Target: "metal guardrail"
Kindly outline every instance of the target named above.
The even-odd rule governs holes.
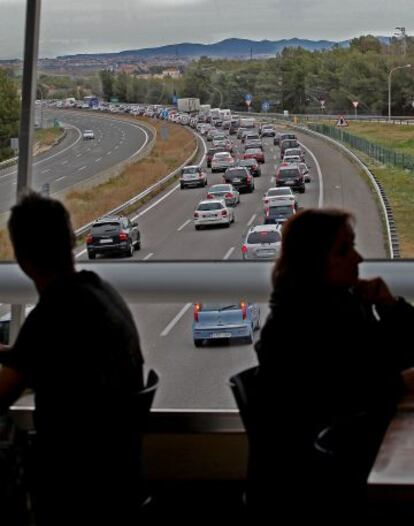
[[[179,167],[156,183],[155,183],[142,192],[138,194],[126,202],[123,203],[117,207],[107,212],[105,215],[117,214],[130,207],[160,188],[175,177],[181,170],[185,166],[191,162],[195,158],[199,151],[201,138],[194,132],[190,130],[197,139],[197,146],[188,159],[183,163]],[[86,234],[92,226],[93,222],[89,222],[88,224],[84,225],[75,231],[75,236],[80,237]],[[204,148],[205,149],[204,141],[202,141]]]

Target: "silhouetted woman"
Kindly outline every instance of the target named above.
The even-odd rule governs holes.
[[[358,266],[363,260],[354,245],[353,216],[345,211],[333,209],[309,209],[295,215],[283,228],[281,255],[273,270],[273,290],[270,302],[271,310],[256,347],[260,367],[258,375],[260,390],[258,405],[258,435],[253,454],[256,495],[262,509],[268,507],[274,511],[287,507],[291,514],[291,520],[311,517],[336,524],[361,512],[367,478],[383,435],[403,391],[401,371],[414,363],[413,355],[402,343],[414,320],[414,309],[401,298],[394,297],[381,278],[359,280]]]

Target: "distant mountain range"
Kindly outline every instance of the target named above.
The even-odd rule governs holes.
[[[106,53],[84,54],[68,55],[57,57],[59,59],[66,59],[82,57],[97,58],[110,58],[114,59],[118,56],[120,60],[131,57],[149,59],[158,57],[167,58],[198,58],[202,56],[206,56],[214,58],[233,58],[246,56],[263,57],[277,54],[287,47],[301,47],[311,51],[318,50],[329,49],[336,45],[340,47],[345,47],[349,46],[350,40],[337,42],[325,40],[316,41],[296,38],[273,41],[266,40],[260,41],[245,39],[231,38],[212,44],[182,43],[157,47],[132,50],[127,50],[116,53]],[[383,42],[387,42],[390,37],[377,37]]]

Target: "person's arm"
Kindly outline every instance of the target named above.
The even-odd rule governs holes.
[[[25,379],[22,373],[10,367],[3,366],[0,371],[0,414],[7,410],[19,397],[25,389],[26,385]]]

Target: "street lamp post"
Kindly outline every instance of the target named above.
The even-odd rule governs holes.
[[[393,72],[399,69],[410,68],[412,64],[407,64],[403,66],[397,66],[391,69],[388,76],[388,121],[391,121],[391,76]]]

